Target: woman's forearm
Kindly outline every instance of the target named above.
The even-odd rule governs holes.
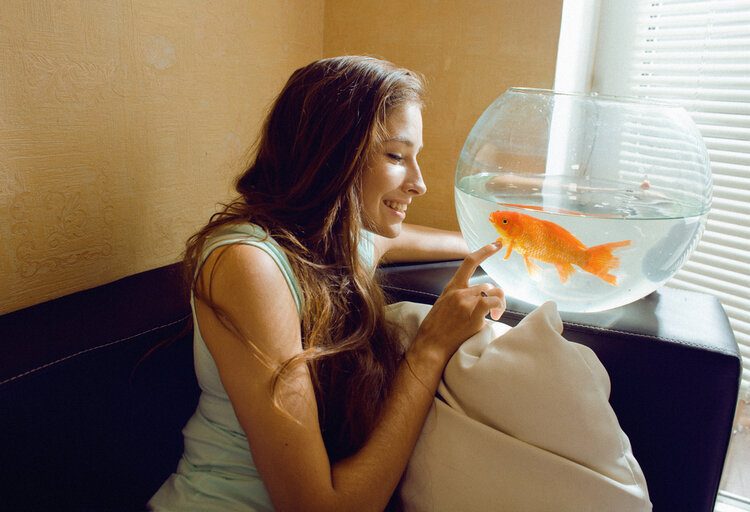
[[[451,231],[411,224],[403,224],[401,233],[393,242],[384,256],[384,261],[393,263],[404,262],[435,261],[457,259],[463,259],[468,253],[468,246],[460,233],[456,231]]]
[[[378,422],[366,444],[354,455],[336,464],[332,469],[332,484],[337,497],[337,510],[355,509],[361,512],[363,503],[372,504],[372,510],[382,510],[392,495],[404,471],[432,404],[445,362],[444,358],[433,352],[411,350],[401,364],[394,381],[391,394],[385,405]]]

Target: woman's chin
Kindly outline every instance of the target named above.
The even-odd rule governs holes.
[[[400,222],[398,223],[368,227],[366,229],[380,236],[387,238],[395,238],[401,233],[402,229],[402,223]]]

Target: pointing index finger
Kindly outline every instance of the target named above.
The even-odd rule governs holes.
[[[502,247],[502,243],[498,241],[484,246],[473,252],[468,255],[461,264],[451,280],[450,284],[462,287],[467,287],[469,280],[482,262],[499,251]]]

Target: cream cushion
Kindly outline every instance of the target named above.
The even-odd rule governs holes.
[[[609,403],[610,382],[606,370],[589,347],[567,341],[562,335],[562,323],[554,303],[548,302],[537,308],[513,328],[499,322],[487,321],[483,329],[466,341],[448,363],[436,397],[403,478],[401,492],[406,511],[623,511],[651,511],[644,475]],[[405,342],[413,338],[422,320],[431,309],[428,305],[403,302],[389,307],[388,318],[401,326]]]

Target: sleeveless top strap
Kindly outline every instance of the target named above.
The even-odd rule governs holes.
[[[277,265],[288,285],[296,304],[298,313],[302,312],[302,295],[299,284],[293,272],[290,264],[282,248],[261,228],[253,224],[245,223],[241,224],[233,224],[221,229],[210,238],[202,253],[201,260],[201,265],[214,250],[222,246],[237,244],[241,244],[253,246],[262,250],[272,258]]]
[[[360,240],[358,250],[361,260],[372,270],[374,270],[376,266],[375,257],[375,250],[374,239],[375,235],[371,232],[364,229],[360,231]]]

